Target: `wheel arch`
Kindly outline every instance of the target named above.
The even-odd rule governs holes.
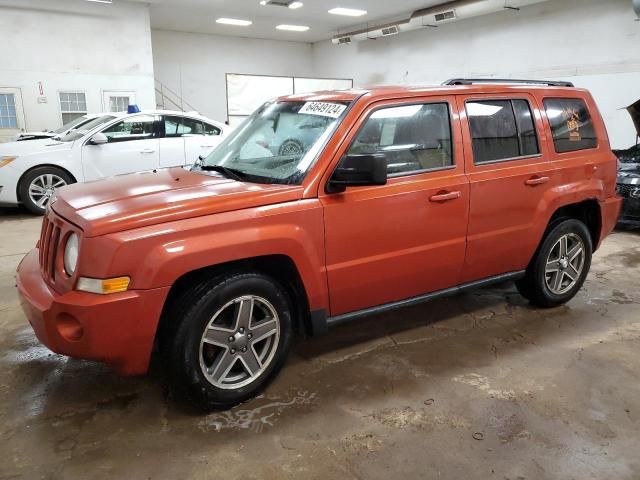
[[[31,167],[24,171],[16,183],[16,197],[19,202],[23,202],[20,196],[20,186],[23,180],[27,174],[34,170],[38,168],[48,167],[57,169],[62,171],[69,175],[73,181],[73,183],[77,183],[76,176],[67,169],[58,165],[46,163],[42,164],[35,165]]]
[[[294,327],[297,333],[308,335],[312,333],[311,325],[309,299],[301,276],[295,263],[291,257],[281,254],[275,254],[262,256],[246,258],[203,267],[183,274],[172,285],[165,301],[156,333],[156,341],[160,340],[163,334],[171,331],[176,325],[169,316],[173,305],[187,289],[210,278],[228,273],[252,272],[261,273],[272,277],[282,285],[288,296],[295,314]]]
[[[596,199],[587,199],[582,201],[561,206],[554,211],[549,220],[545,231],[541,241],[545,238],[548,233],[558,221],[569,218],[573,218],[581,221],[586,225],[591,237],[594,252],[598,247],[602,229],[602,214],[600,206]]]

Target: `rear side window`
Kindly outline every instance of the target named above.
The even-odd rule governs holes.
[[[449,108],[447,103],[429,103],[427,104],[413,104],[380,108],[372,113],[358,133],[349,149],[348,154],[384,154],[389,175],[400,175],[449,167],[453,166],[452,139]]]
[[[544,100],[544,105],[550,124],[556,153],[561,153],[593,148],[597,148],[597,139],[590,114],[584,101],[579,99],[553,98],[548,98]]]
[[[466,103],[466,108],[472,140],[474,159],[474,163],[479,164],[511,159],[538,154],[539,150],[536,132],[529,104],[526,100],[516,99],[518,100],[502,100],[470,101]]]

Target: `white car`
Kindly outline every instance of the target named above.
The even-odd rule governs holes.
[[[35,131],[23,132],[16,136],[12,141],[22,141],[44,139],[52,138],[58,136],[62,136],[74,129],[79,129],[84,125],[95,118],[106,115],[105,113],[96,113],[92,114],[88,114],[82,115],[68,122],[61,127],[55,130],[45,131]]]
[[[116,175],[177,166],[189,166],[196,162],[199,156],[207,156],[229,130],[228,126],[194,113],[157,110],[131,114],[113,113],[96,118],[60,137],[49,139],[15,142],[0,144],[0,205],[15,205],[22,204],[33,213],[42,214],[55,190],[67,184],[94,180]]]

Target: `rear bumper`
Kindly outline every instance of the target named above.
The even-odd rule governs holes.
[[[147,290],[135,290],[108,295],[102,295],[73,291],[60,295],[51,289],[41,277],[36,248],[23,259],[18,268],[17,283],[22,307],[38,339],[52,351],[72,357],[102,361],[122,375],[132,375],[143,374],[147,371],[160,315],[170,287]]]
[[[601,216],[601,221],[602,221],[600,238],[598,246],[602,241],[615,227],[618,221],[620,215],[623,199],[617,195],[608,198],[605,200],[600,202]]]

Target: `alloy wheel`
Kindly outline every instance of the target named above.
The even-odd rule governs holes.
[[[552,247],[548,256],[545,269],[545,281],[548,288],[553,294],[560,295],[564,294],[573,288],[579,280],[581,274],[584,267],[585,259],[585,246],[581,237],[573,233],[568,233],[561,236]]]
[[[214,386],[223,389],[237,389],[254,381],[266,370],[275,356],[280,336],[280,321],[275,308],[264,298],[253,295],[245,295],[229,301],[214,314],[206,327],[201,339],[199,351],[200,368],[205,377]]]
[[[55,189],[67,185],[66,181],[58,175],[49,173],[35,177],[29,185],[29,197],[34,204],[41,208],[45,208],[49,202],[54,193]]]

